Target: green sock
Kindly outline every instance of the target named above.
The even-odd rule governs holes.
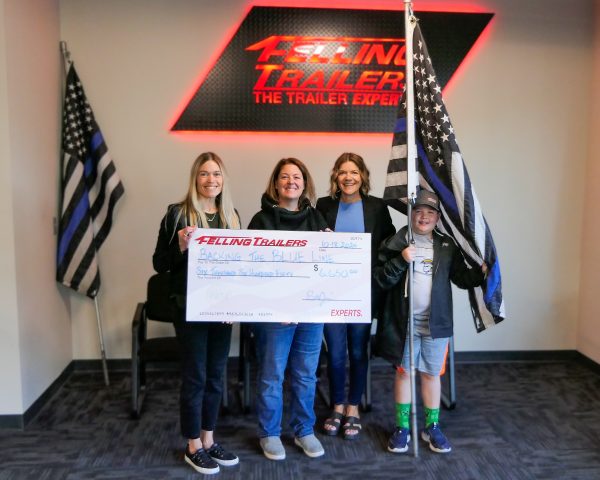
[[[396,423],[397,427],[409,429],[409,420],[411,404],[407,404],[395,403],[396,415]]]
[[[438,408],[433,409],[426,407],[424,407],[425,415],[425,426],[426,428],[430,426],[431,424],[440,422],[439,421],[439,413],[440,409]]]

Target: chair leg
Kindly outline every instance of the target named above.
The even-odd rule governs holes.
[[[132,394],[131,414],[132,418],[140,418],[142,406],[145,397],[146,383],[145,366],[146,368],[145,362],[141,361],[137,355],[132,358],[132,378],[131,382]]]
[[[326,379],[327,377],[326,383],[328,383],[327,368],[327,346],[324,338],[322,341],[318,365],[316,373],[317,379],[317,393],[321,399],[329,408],[333,408],[333,405],[330,396],[328,392],[329,389],[324,387],[322,379],[323,373],[324,371]]]
[[[454,350],[454,341],[453,337],[450,337],[449,342],[446,368],[446,372],[448,387],[448,393],[446,393],[442,387],[441,400],[443,406],[450,411],[456,407],[456,396],[455,373]]]
[[[221,405],[222,407],[223,413],[228,413],[229,409],[229,404],[228,381],[228,377],[227,366],[226,366],[224,371],[223,378],[223,389]]]
[[[363,412],[370,412],[372,409],[372,394],[371,385],[372,381],[371,374],[371,340],[370,338],[367,348],[367,359],[368,357],[367,375],[365,389],[362,399],[361,405]]]
[[[139,370],[137,354],[132,357],[131,376],[131,414],[132,418],[139,418],[139,410],[138,406],[139,398]]]

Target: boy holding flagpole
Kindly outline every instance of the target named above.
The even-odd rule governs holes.
[[[453,335],[452,302],[451,282],[461,288],[472,288],[482,285],[487,271],[487,266],[484,262],[481,267],[468,265],[460,250],[451,238],[435,229],[440,217],[440,203],[437,194],[425,190],[419,190],[411,214],[413,240],[408,238],[406,226],[383,243],[379,252],[379,264],[374,273],[375,279],[383,288],[389,290],[383,315],[378,325],[377,348],[379,355],[396,365],[394,392],[396,408],[396,427],[388,443],[388,451],[395,453],[407,452],[410,439],[411,389],[408,324],[409,310],[407,291],[407,273],[411,265],[414,269],[413,280],[413,359],[416,370],[420,371],[421,389],[425,413],[425,427],[421,432],[422,439],[428,443],[431,450],[438,453],[448,453],[452,447],[439,426],[439,414],[441,387],[440,376],[444,370],[449,338]]]

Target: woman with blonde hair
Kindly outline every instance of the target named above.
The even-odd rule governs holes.
[[[188,440],[184,460],[200,473],[210,474],[219,473],[219,465],[230,466],[239,463],[238,457],[215,442],[213,434],[219,410],[223,387],[223,377],[229,353],[231,332],[231,323],[196,322],[186,323],[186,302],[188,246],[195,228],[219,228],[240,229],[240,220],[231,200],[228,182],[223,162],[215,153],[206,152],[198,156],[191,169],[187,194],[181,202],[169,206],[160,226],[157,243],[153,257],[153,266],[158,273],[170,272],[169,294],[176,314],[174,324],[182,358],[182,379],[180,397],[180,413],[181,433]]]

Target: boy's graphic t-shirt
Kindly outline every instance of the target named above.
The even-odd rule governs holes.
[[[413,310],[415,322],[415,331],[425,335],[429,335],[428,321],[431,301],[432,277],[433,273],[433,258],[434,254],[433,243],[433,238],[424,235],[414,234],[416,253],[414,258],[413,303]]]

